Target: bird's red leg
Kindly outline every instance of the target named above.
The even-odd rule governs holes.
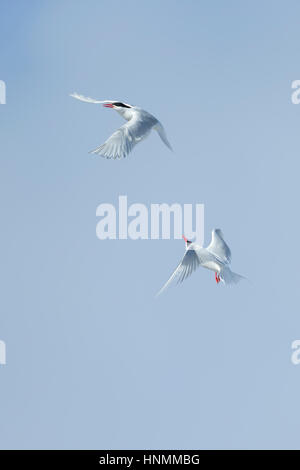
[[[218,280],[218,276],[216,271],[215,273],[215,277],[216,283],[220,282]]]
[[[221,281],[220,276],[218,273],[218,283]]]

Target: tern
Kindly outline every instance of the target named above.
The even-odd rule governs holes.
[[[85,102],[99,104],[103,104],[104,107],[111,108],[117,111],[127,122],[111,135],[104,143],[89,153],[97,154],[109,159],[125,158],[132,150],[134,146],[148,136],[152,129],[156,130],[164,144],[171,150],[173,150],[168,140],[164,129],[161,123],[152,115],[139,107],[118,101],[112,100],[108,100],[102,101],[80,95],[76,93],[72,93],[70,96]]]
[[[222,232],[219,228],[212,231],[212,236],[211,243],[205,248],[189,240],[183,235],[186,247],[185,255],[171,276],[165,284],[160,290],[157,295],[159,295],[171,284],[173,280],[177,279],[177,283],[181,283],[195,271],[197,267],[201,266],[215,272],[215,278],[217,285],[221,281],[225,284],[237,284],[241,279],[245,279],[244,277],[230,270],[231,257],[231,253],[230,249],[224,240]]]

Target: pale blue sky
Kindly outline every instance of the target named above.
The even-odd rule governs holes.
[[[300,338],[298,233],[299,139],[300,106],[291,104],[291,82],[299,78],[300,31],[299,26],[300,4],[296,1],[140,1],[2,0],[0,16],[0,77],[7,85],[7,105],[0,105],[1,133],[1,297],[0,338],[7,344],[7,365],[0,368],[0,448],[191,448],[300,448],[299,435],[300,366],[291,365],[291,341]],[[215,283],[213,273],[200,269],[179,288],[171,289],[156,301],[153,296],[174,269],[184,250],[184,241],[101,241],[96,238],[96,207],[102,202],[116,203],[119,194],[127,194],[129,203],[205,203],[205,238],[207,243],[213,227],[221,227],[233,253],[232,269],[251,278],[251,285],[245,283],[229,289]],[[87,151],[101,144],[122,121],[116,113],[68,98],[73,90],[100,99],[114,98],[144,107],[162,120],[175,151],[172,155],[154,134],[136,148],[125,161],[110,161],[89,155]]]

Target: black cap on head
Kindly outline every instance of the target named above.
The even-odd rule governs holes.
[[[132,106],[129,106],[121,102],[113,102],[114,107],[115,106],[127,108],[129,108]]]

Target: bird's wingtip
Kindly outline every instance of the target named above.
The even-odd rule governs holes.
[[[162,294],[163,290],[163,288],[162,288],[155,294],[154,298],[156,299]]]

